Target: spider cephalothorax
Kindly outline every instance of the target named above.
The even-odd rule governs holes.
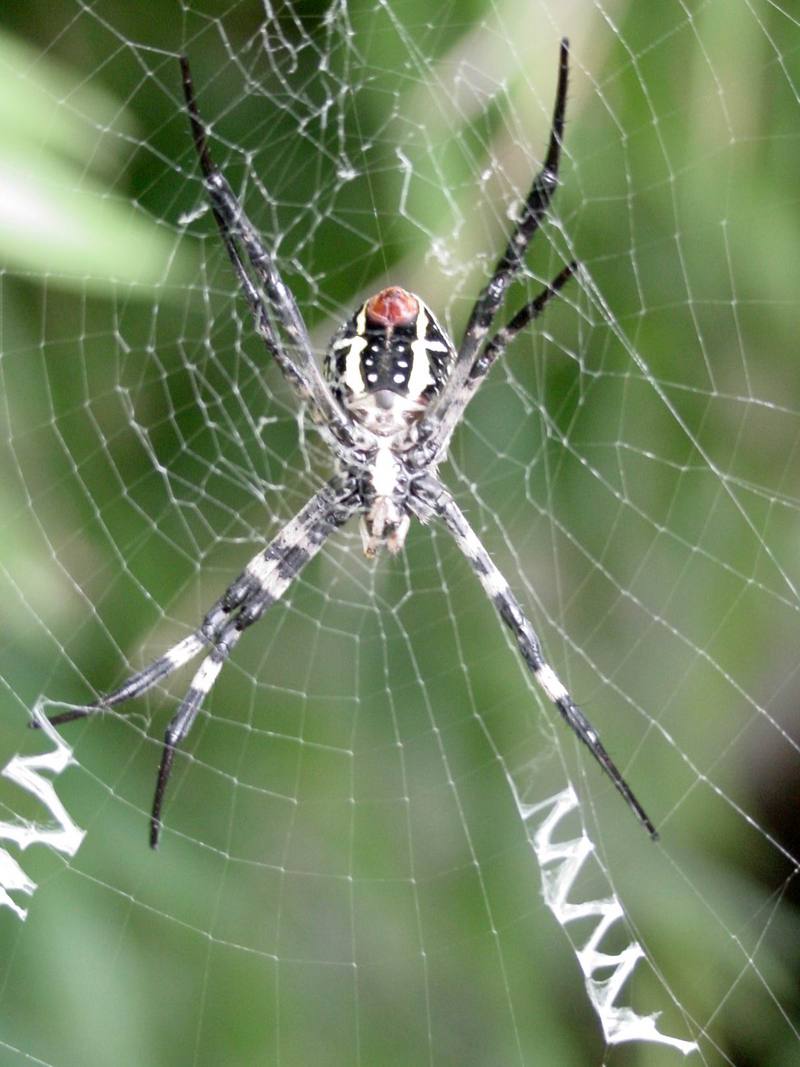
[[[325,358],[324,373],[335,399],[373,438],[364,452],[364,459],[356,465],[346,459],[340,465],[343,474],[356,480],[363,505],[361,528],[364,551],[371,558],[384,543],[392,554],[402,549],[413,512],[408,500],[410,484],[415,472],[410,468],[408,452],[416,442],[415,428],[432,399],[442,392],[455,359],[455,349],[426,304],[416,295],[396,286],[384,289],[366,301],[333,338]]]
[[[166,732],[151,818],[150,842],[154,848],[159,840],[162,802],[176,752],[242,633],[282,597],[298,574],[335,530],[360,514],[364,551],[372,557],[383,544],[393,553],[402,548],[412,517],[424,522],[438,519],[453,537],[518,646],[528,669],[573,731],[592,753],[651,836],[656,830],[595,732],[545,659],[540,643],[514,594],[437,473],[452,434],[472,396],[509,343],[534,320],[577,270],[573,261],[494,333],[490,332],[512,280],[522,271],[527,248],[546,214],[557,185],[568,81],[568,42],[561,42],[556,100],[547,154],[490,279],[477,298],[458,349],[452,344],[422,299],[398,286],[386,288],[367,300],[334,336],[325,359],[325,374],[319,370],[304,320],[273,259],[210,154],[186,58],[181,60],[185,97],[194,140],[212,210],[235,273],[253,315],[256,332],[298,397],[308,404],[312,418],[334,455],[337,473],[247,566],[206,614],[198,629],[114,690],[88,705],[52,717],[60,724],[137,698],[202,652],[207,652]]]

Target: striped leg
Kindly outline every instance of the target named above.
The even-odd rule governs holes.
[[[160,810],[177,747],[184,740],[226,660],[244,630],[258,620],[264,612],[282,596],[303,567],[319,550],[329,535],[348,520],[356,509],[351,486],[334,479],[315,495],[270,544],[257,554],[207,613],[199,629],[178,643],[166,653],[129,678],[116,689],[89,705],[53,716],[50,721],[56,725],[94,714],[142,695],[196,656],[204,647],[213,646],[195,674],[185,697],[166,730],[152,813],[150,841],[152,847],[157,847],[160,828]]]
[[[456,366],[439,400],[423,418],[419,435],[424,439],[432,434],[444,447],[463,407],[457,413],[452,410],[469,378],[479,350],[485,340],[510,284],[521,270],[526,252],[545,215],[557,188],[565,118],[569,68],[569,42],[565,37],[560,44],[558,80],[548,149],[541,171],[536,175],[516,224],[512,230],[503,253],[498,260],[491,278],[480,294],[473,308],[458,351]]]
[[[492,560],[449,493],[443,491],[436,505],[436,510],[478,577],[487,595],[495,606],[502,620],[513,634],[527,666],[550,700],[570,727],[591,752],[652,838],[657,838],[657,831],[604,747],[596,731],[545,660],[539,640],[504,578]]]
[[[208,147],[205,127],[199,113],[188,59],[183,55],[180,60],[184,93],[194,141],[214,215],[223,241],[254,318],[256,330],[289,383],[302,400],[311,402],[316,421],[326,427],[340,443],[354,444],[350,427],[322,375],[315,359],[307,329],[293,296],[281,277],[272,257],[263,244],[257,231],[244,212],[226,179],[212,159]],[[281,323],[293,345],[297,363],[285,353],[272,324],[271,313]],[[269,306],[265,305],[259,290],[248,275],[238,249],[237,240],[243,245],[256,278],[269,300]]]
[[[534,179],[525,204],[492,277],[481,293],[472,311],[458,355],[459,362],[471,364],[480,345],[486,336],[492,321],[499,308],[509,284],[521,268],[525,254],[543,218],[557,188],[567,97],[569,50],[568,42],[565,37],[560,44],[558,81],[549,144],[543,167]]]
[[[134,674],[114,690],[88,705],[49,717],[49,721],[54,725],[61,725],[79,718],[86,717],[134,698],[145,693],[160,681],[166,678],[192,659],[201,651],[205,644],[201,631],[197,631],[181,641],[140,671]],[[30,724],[32,728],[38,728],[39,724],[33,719]]]
[[[329,485],[314,497],[269,546],[250,561],[246,569],[206,616],[203,628],[213,629],[213,648],[200,665],[180,706],[166,729],[151,817],[150,844],[153,849],[158,846],[161,824],[161,810],[177,747],[184,741],[204,701],[241,634],[282,597],[302,569],[318,552],[331,533],[349,519],[354,510],[349,486],[336,489]]]
[[[291,552],[297,553],[305,541],[311,537],[311,531],[327,512],[338,513],[344,505],[347,518],[352,512],[344,503],[351,490],[338,490],[330,483],[313,497],[270,544],[259,552],[207,613],[199,629],[179,642],[160,657],[124,681],[120,686],[89,704],[48,718],[53,725],[61,725],[115,706],[142,695],[190,661],[208,644],[217,640],[221,626],[228,615],[254,597],[271,578],[271,574],[279,562]],[[37,722],[31,721],[32,728],[37,728]]]
[[[555,297],[574,273],[577,267],[576,261],[572,261],[532,300],[521,308],[506,325],[500,328],[475,359],[468,376],[459,391],[450,395],[443,405],[435,410],[433,418],[438,419],[433,447],[441,454],[447,446],[451,434],[463,415],[466,408],[493,365],[519,333],[539,316],[551,299]]]
[[[471,369],[468,384],[464,391],[465,397],[457,402],[456,422],[460,419],[462,413],[472,395],[496,361],[520,332],[536,320],[551,299],[555,297],[574,273],[577,267],[576,261],[571,261],[549,284],[538,296],[521,308],[505,326],[501,328],[487,344],[475,361]]]

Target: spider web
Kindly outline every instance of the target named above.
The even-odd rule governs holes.
[[[420,2],[154,5],[65,1],[3,13],[0,162],[2,708],[0,902],[3,1063],[546,1064],[791,1064],[798,1058],[798,647],[800,643],[800,388],[796,371],[800,29],[788,2]],[[238,645],[175,765],[160,852],[147,849],[147,824],[163,730],[189,682],[184,673],[132,705],[48,735],[27,730],[30,714],[93,699],[185,635],[256,550],[329,475],[328,455],[259,345],[206,205],[182,107],[176,55],[189,54],[215,157],[273,248],[319,348],[365,295],[392,281],[420,293],[457,338],[545,150],[561,35],[571,38],[572,70],[561,191],[506,307],[515,310],[574,255],[581,274],[494,370],[456,434],[443,476],[535,623],[554,668],[582,705],[662,834],[651,844],[602,773],[539,695],[466,564],[444,532],[414,526],[402,556],[365,561],[355,525],[336,535],[278,605]]]

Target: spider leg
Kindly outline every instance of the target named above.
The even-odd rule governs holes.
[[[558,187],[558,177],[563,136],[569,71],[569,43],[565,37],[560,44],[558,80],[549,143],[543,167],[536,176],[504,251],[498,260],[491,278],[479,295],[470,315],[458,352],[455,366],[438,400],[423,418],[419,431],[421,440],[432,439],[429,452],[432,457],[444,448],[468,401],[477,386],[467,387],[473,375],[478,352],[486,337],[503,300],[509,285],[522,268],[524,257]],[[533,312],[519,325],[519,330],[534,318],[554,293],[562,286],[574,269],[574,263],[565,278],[561,275],[545,290],[546,296],[537,310],[533,306],[537,301],[525,306]],[[500,331],[490,344],[495,343],[504,331]]]
[[[245,629],[257,622],[266,611],[281,598],[303,568],[318,552],[331,533],[352,515],[356,506],[352,498],[352,488],[348,485],[338,487],[338,492],[332,492],[330,484],[313,498],[270,545],[256,556],[226,594],[208,613],[204,625],[215,626],[212,650],[201,663],[180,706],[166,729],[151,815],[150,844],[153,849],[158,846],[161,824],[161,810],[177,747],[183,742],[223,666]],[[230,604],[232,600],[236,602],[234,615]]]
[[[544,657],[539,639],[506,581],[449,493],[444,489],[436,502],[435,509],[474,571],[501,618],[515,638],[526,665],[568,725],[588,748],[652,838],[657,839],[657,831],[603,745],[597,732],[574,701]]]
[[[462,417],[466,408],[494,364],[518,334],[539,316],[551,299],[555,297],[577,269],[577,261],[572,261],[531,301],[523,306],[508,323],[495,334],[475,359],[469,374],[458,393],[451,397],[440,417],[435,443],[430,447],[441,454],[448,443],[451,433]]]
[[[183,88],[194,142],[214,216],[223,241],[254,318],[256,330],[289,383],[302,400],[311,402],[317,420],[330,429],[336,439],[346,444],[353,444],[353,435],[348,421],[334,399],[317,365],[306,326],[291,292],[282,279],[272,257],[239,203],[228,182],[211,157],[207,142],[206,129],[200,116],[188,59],[180,56]],[[288,334],[297,354],[297,363],[284,352],[270,318],[270,309]],[[261,293],[248,274],[237,246],[237,240],[243,245],[256,278],[269,300],[269,309],[264,303]]]
[[[458,361],[469,365],[488,331],[492,321],[499,308],[509,284],[522,267],[524,257],[558,186],[558,176],[563,136],[568,83],[569,45],[567,38],[563,38],[560,43],[558,81],[548,149],[542,169],[535,177],[525,203],[503,253],[496,264],[493,275],[480,294],[470,316],[458,354]]]
[[[57,725],[96,713],[142,695],[197,655],[204,647],[213,646],[193,677],[186,695],[166,729],[151,818],[150,844],[154,848],[158,844],[161,808],[176,749],[185,738],[223,666],[243,631],[259,619],[268,608],[281,598],[307,562],[316,555],[330,534],[349,519],[357,509],[357,500],[351,484],[340,479],[333,479],[309,500],[304,507],[265,548],[259,551],[206,614],[199,629],[124,682],[116,689],[89,705],[51,717],[50,721]]]
[[[203,701],[210,691],[227,658],[238,640],[242,630],[226,628],[226,632],[208,656],[202,661],[178,710],[170,721],[165,733],[150,822],[150,847],[158,847],[161,825],[161,810],[165,791],[171,772],[177,747],[185,740],[202,705]]]
[[[259,583],[269,577],[267,559],[278,559],[282,553],[286,531],[290,529],[291,525],[266,548],[260,551],[206,614],[202,625],[194,632],[176,644],[165,653],[125,680],[120,686],[87,705],[48,717],[49,721],[56,726],[89,716],[141,696],[190,661],[210,642],[214,642],[221,623],[232,610],[240,605]],[[39,723],[33,719],[29,725],[33,728],[39,728]]]
[[[49,717],[49,721],[54,725],[61,725],[79,718],[86,717],[144,694],[160,681],[168,677],[200,652],[205,644],[201,631],[196,631],[175,645],[164,654],[142,669],[131,676],[117,688],[88,705]],[[39,724],[33,719],[30,725],[34,728],[38,728]]]
[[[511,320],[494,335],[474,361],[468,381],[469,392],[464,400],[459,402],[462,411],[478,386],[496,361],[505,351],[509,344],[532,322],[539,316],[551,299],[555,297],[574,273],[577,268],[577,261],[571,261],[533,300],[526,304],[513,316]]]

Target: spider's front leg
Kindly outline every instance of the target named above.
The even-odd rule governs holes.
[[[544,657],[539,639],[503,576],[492,560],[449,492],[442,487],[436,495],[430,494],[430,501],[427,507],[440,517],[473,569],[502,620],[514,636],[527,667],[566,722],[591,752],[636,816],[653,839],[658,837],[655,827],[604,747],[597,732],[574,701]]]
[[[332,532],[347,521],[355,512],[357,504],[352,485],[335,480],[313,498],[268,547],[252,559],[245,570],[207,614],[201,630],[213,644],[212,650],[201,663],[180,706],[166,728],[151,817],[150,844],[153,849],[158,846],[161,824],[161,810],[176,751],[185,739],[217,677],[243,632],[254,623],[283,596],[305,565],[316,555]]]
[[[200,628],[110,692],[91,704],[49,717],[54,726],[98,713],[144,694],[192,659],[205,647],[213,646],[193,677],[186,695],[166,729],[151,817],[150,845],[156,848],[160,833],[160,813],[176,750],[185,738],[228,657],[245,629],[255,622],[282,597],[302,569],[318,552],[330,534],[349,519],[359,507],[354,485],[337,477],[323,487],[265,548],[258,553],[206,614]]]

